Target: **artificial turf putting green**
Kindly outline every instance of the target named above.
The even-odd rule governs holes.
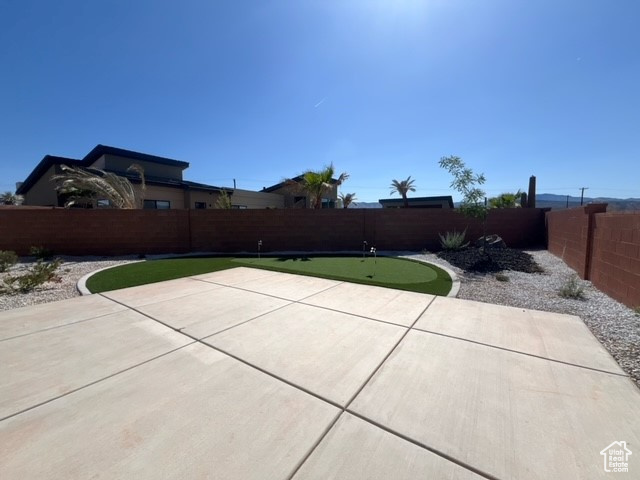
[[[96,293],[238,267],[243,266],[311,276],[439,295],[448,295],[453,282],[450,277],[444,270],[432,265],[400,258],[388,257],[368,258],[341,256],[286,256],[284,257],[206,257],[154,260],[130,264],[98,272],[87,281],[87,287],[92,293]]]

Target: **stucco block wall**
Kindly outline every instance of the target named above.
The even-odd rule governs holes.
[[[192,247],[193,251],[256,252],[258,239],[263,241],[263,251],[304,250],[319,251],[356,250],[362,246],[363,238],[363,211],[354,211],[337,212],[333,210],[304,210],[294,209],[260,210],[233,210],[191,211]],[[341,212],[345,215],[335,215]]]
[[[376,238],[378,249],[396,249],[419,250],[425,248],[437,251],[440,247],[439,233],[444,235],[447,231],[466,231],[466,239],[473,242],[484,234],[482,222],[462,215],[456,211],[447,209],[376,209],[367,211],[371,216],[366,226],[368,235]],[[496,209],[489,212],[486,223],[486,234],[499,234],[509,247],[542,246],[545,240],[544,223],[544,209]]]
[[[593,209],[592,205],[583,207],[547,212],[548,249],[551,253],[559,257],[569,266],[573,269],[584,279],[588,274],[586,271],[587,263],[587,252],[589,233],[589,212]],[[602,206],[602,211],[606,210],[606,206]]]
[[[32,245],[44,246],[59,254],[88,255],[102,255],[150,253],[173,253],[205,251],[232,252],[256,252],[258,239],[263,241],[263,251],[295,250],[300,251],[360,251],[365,240],[379,249],[408,250],[437,249],[439,245],[438,234],[454,229],[461,230],[468,226],[469,238],[473,239],[482,232],[482,224],[452,211],[422,209],[402,210],[333,209],[317,210],[308,209],[246,210],[92,210],[40,209],[17,209],[0,210],[0,250],[14,250],[24,256]],[[511,211],[494,211],[489,215],[487,232],[500,234],[511,247],[541,246],[544,241],[544,209],[520,209]]]
[[[188,216],[185,210],[165,210],[151,211],[147,210],[41,209],[16,209],[0,211],[0,250],[14,250],[20,255],[27,255],[31,246],[43,246],[52,250],[58,254],[81,255],[109,255],[176,252],[188,252],[189,238]]]
[[[640,306],[640,213],[608,213],[595,215],[595,223],[593,243],[593,254],[590,269],[590,280],[601,290],[629,306],[634,307]]]
[[[550,252],[561,258],[583,278],[591,281],[597,288],[630,307],[640,306],[640,213],[606,213],[606,205],[600,204],[559,211],[552,211],[547,214],[548,238],[548,248]]]

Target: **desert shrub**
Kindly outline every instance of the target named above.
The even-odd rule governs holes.
[[[584,287],[580,283],[578,279],[577,275],[572,275],[558,291],[559,296],[564,298],[577,299],[585,299]]]
[[[520,207],[521,193],[519,189],[516,193],[503,193],[496,197],[491,198],[488,200],[490,208],[515,208]]]
[[[0,251],[0,272],[4,272],[17,263],[18,257],[16,253],[12,251]]]
[[[503,282],[509,282],[510,280],[510,279],[507,275],[502,273],[499,273],[495,275],[495,279],[498,281]]]
[[[62,262],[59,258],[51,262],[45,262],[40,259],[34,264],[22,275],[8,276],[4,278],[4,285],[0,286],[0,290],[4,293],[26,293],[32,291],[37,287],[49,281],[61,281],[60,277],[55,273]]]
[[[464,248],[469,245],[469,242],[464,242],[466,234],[466,229],[462,232],[458,232],[454,230],[453,232],[446,232],[444,236],[440,233],[439,236],[441,245],[444,250],[458,250]]]
[[[32,246],[30,249],[30,255],[35,257],[37,259],[44,260],[48,260],[52,258],[54,254],[52,250],[42,246]]]
[[[232,209],[232,202],[231,198],[225,190],[222,190],[219,195],[215,203],[214,208],[219,209]]]

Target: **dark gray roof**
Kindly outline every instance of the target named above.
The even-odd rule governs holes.
[[[90,165],[103,155],[107,154],[160,164],[165,165],[178,167],[185,169],[189,167],[189,163],[187,162],[175,160],[167,158],[119,148],[98,144],[82,160],[86,166]]]
[[[30,189],[51,166],[64,164],[71,166],[82,166],[82,161],[80,160],[56,156],[46,155],[38,164],[16,191],[16,194],[21,195],[29,191]]]
[[[158,156],[118,148],[99,144],[95,147],[81,160],[49,155],[46,155],[38,164],[16,191],[16,194],[25,194],[40,178],[52,165],[63,165],[87,167],[94,163],[97,159],[106,154],[125,157],[137,160],[170,166],[181,167],[183,170],[189,167],[189,163]],[[218,187],[207,186],[203,184],[199,184],[203,188],[208,187],[215,190],[219,190]],[[162,184],[167,184],[166,179],[164,179]],[[191,182],[180,182],[187,184]]]
[[[420,204],[424,205],[433,204],[433,205],[445,203],[448,204],[449,208],[454,208],[452,196],[433,196],[429,197],[408,197],[409,208],[413,206],[417,207],[422,206]],[[379,203],[384,206],[396,206],[400,207],[404,205],[404,200],[401,198],[394,198],[392,199],[379,199]]]
[[[300,182],[303,178],[304,175],[299,175],[290,179],[287,179],[277,184],[273,185],[269,187],[266,187],[261,190],[263,192],[272,192],[280,189],[286,186],[288,184],[286,183],[295,182]],[[336,184],[338,179],[332,178],[331,181],[332,184]]]

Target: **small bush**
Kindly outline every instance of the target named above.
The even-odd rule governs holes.
[[[222,190],[217,199],[214,205],[214,208],[219,209],[232,209],[232,202],[231,198],[225,190]]]
[[[0,272],[5,272],[10,268],[17,263],[18,257],[16,253],[12,251],[0,251]]]
[[[503,282],[509,282],[510,280],[510,279],[507,275],[502,273],[499,273],[495,275],[495,279],[498,281]]]
[[[52,258],[54,254],[52,250],[42,246],[32,246],[30,249],[30,255],[35,257],[37,259],[44,260],[48,260]]]
[[[468,246],[469,242],[464,242],[466,234],[466,229],[462,232],[458,232],[454,230],[453,232],[446,232],[446,235],[439,234],[440,240],[441,245],[444,250],[459,250]]]
[[[49,281],[61,281],[60,277],[55,273],[62,262],[59,258],[52,262],[44,262],[39,259],[36,263],[29,268],[25,274],[5,277],[4,281],[4,285],[0,286],[1,293],[26,293],[32,291],[37,287]]]
[[[565,298],[576,299],[585,299],[584,287],[580,284],[577,275],[572,275],[560,289],[558,293],[561,297]]]

